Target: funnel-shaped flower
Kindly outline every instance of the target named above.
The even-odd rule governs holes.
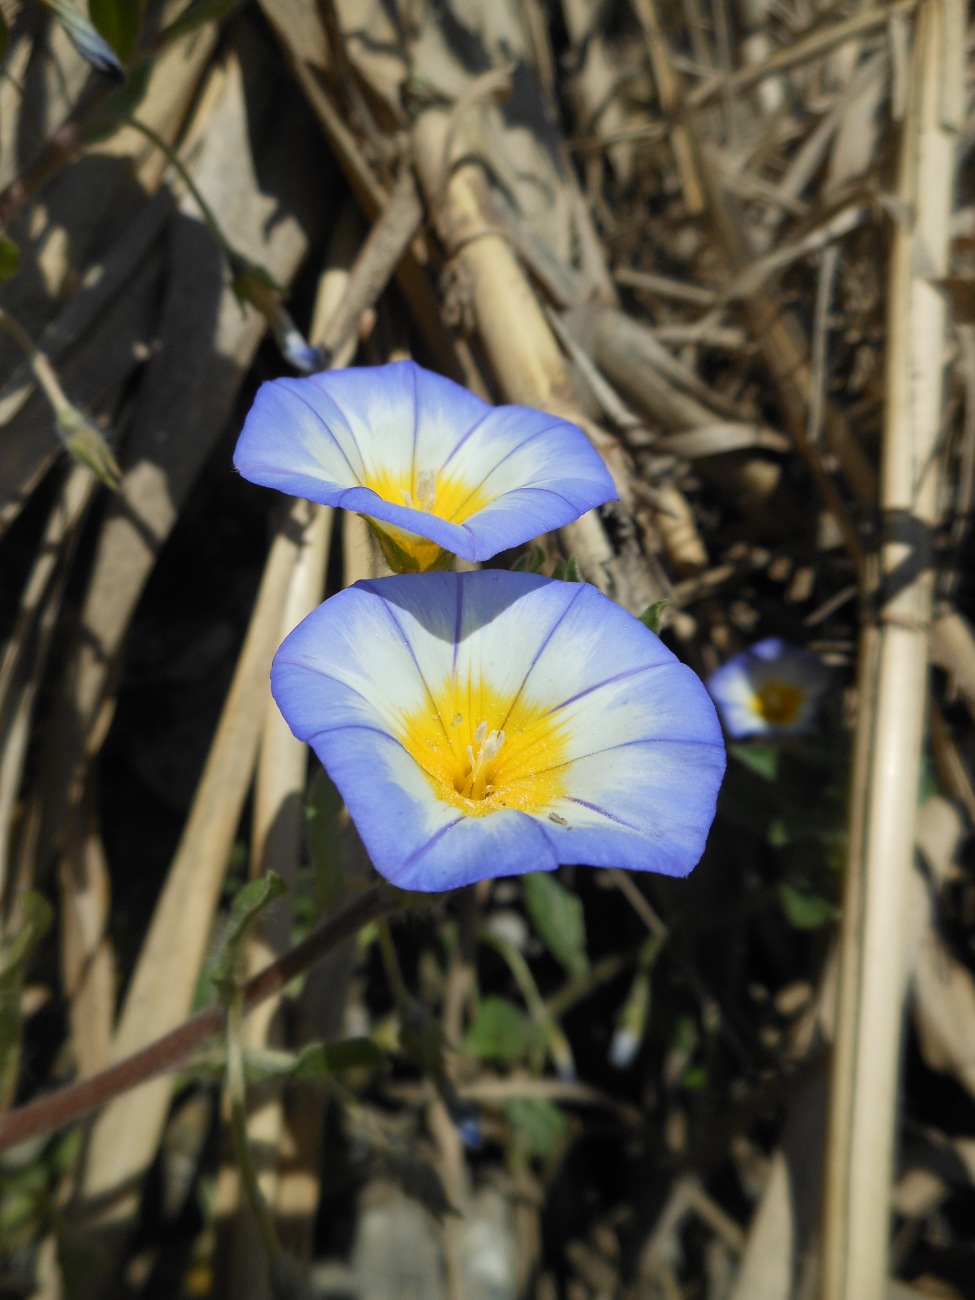
[[[491,407],[453,382],[406,361],[378,367],[341,370],[298,379],[280,379],[261,386],[235,451],[235,465],[246,479],[310,500],[359,512],[372,521],[392,568],[411,572],[444,566],[450,553],[478,562],[568,523],[618,494],[601,458],[578,427],[543,412],[516,406]]]
[[[732,658],[708,678],[707,686],[730,736],[740,738],[756,735],[779,736],[802,734],[812,728],[819,702],[829,683],[830,670],[809,651],[773,637],[757,643]]]
[[[341,792],[375,866],[402,888],[431,891],[454,888],[477,880],[577,863],[685,875],[697,863],[705,844],[726,759],[717,717],[703,684],[642,624],[591,587],[521,573],[485,571],[459,574],[407,575],[359,583],[321,605],[283,642],[272,668],[272,692],[294,733],[311,744]]]

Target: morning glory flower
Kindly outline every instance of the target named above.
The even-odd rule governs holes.
[[[518,406],[491,407],[459,385],[406,360],[377,367],[337,370],[300,379],[285,378],[263,384],[247,418],[235,452],[235,465],[245,479],[317,502],[359,512],[370,520],[392,569],[401,572],[419,572],[448,565],[451,554],[478,562],[571,522],[590,509],[618,496],[605,464],[579,428],[549,414]]]
[[[360,582],[326,601],[289,635],[275,657],[271,677],[273,695],[296,736],[310,743],[337,785],[378,872],[403,889],[426,891],[452,889],[481,879],[555,868],[560,863],[611,866],[683,876],[697,863],[704,848],[725,763],[720,725],[704,685],[646,627],[591,586],[502,570],[398,576]]]
[[[734,656],[707,679],[707,687],[718,709],[727,732],[735,738],[759,735],[770,737],[802,734],[812,728],[820,700],[830,682],[830,670],[809,651],[775,638],[767,638]]]

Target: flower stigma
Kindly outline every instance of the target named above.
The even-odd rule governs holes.
[[[551,711],[521,698],[509,703],[487,684],[480,685],[454,680],[432,695],[429,706],[415,714],[404,716],[398,729],[400,741],[418,764],[438,798],[471,816],[481,816],[507,808],[530,813],[543,812],[564,794],[567,751],[565,728]]]

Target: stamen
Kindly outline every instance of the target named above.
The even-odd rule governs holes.
[[[477,800],[485,798],[492,788],[489,781],[490,767],[504,743],[505,736],[503,730],[493,730],[488,734],[486,721],[481,720],[474,732],[474,744],[467,746],[467,757],[470,764],[470,771],[459,792],[471,799]]]
[[[417,476],[416,483],[415,496],[418,508],[427,512],[432,512],[436,498],[436,474],[431,471],[421,471]]]

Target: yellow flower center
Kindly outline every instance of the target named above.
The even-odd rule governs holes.
[[[437,797],[469,816],[479,816],[507,808],[533,813],[544,810],[564,793],[565,729],[545,708],[519,698],[512,703],[482,681],[452,679],[436,691],[424,707],[399,719],[398,738],[423,771]]]
[[[460,524],[487,505],[492,498],[480,488],[448,473],[438,475],[435,471],[423,470],[401,473],[379,468],[364,472],[361,482],[388,503],[407,507],[433,515],[447,522]],[[437,543],[385,522],[372,522],[382,544],[385,538],[393,543],[393,553],[384,543],[384,549],[392,568],[422,572],[441,565],[445,554]],[[396,558],[395,550],[404,553]]]
[[[766,683],[757,691],[753,707],[758,714],[771,726],[785,727],[793,725],[798,720],[807,694],[805,689],[786,682],[773,680]]]

